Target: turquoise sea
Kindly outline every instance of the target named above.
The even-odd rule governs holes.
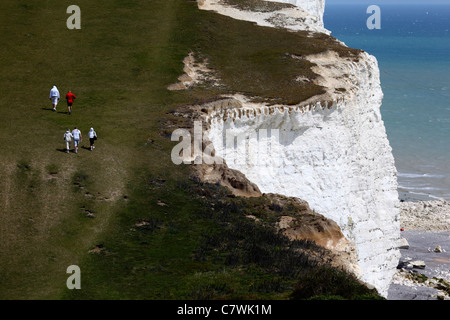
[[[381,111],[390,143],[392,147],[398,173],[400,199],[415,200],[442,198],[450,200],[450,5],[401,5],[395,4],[379,5],[381,16],[381,29],[368,29],[366,23],[371,14],[366,13],[368,5],[354,4],[348,5],[327,3],[324,18],[325,27],[337,38],[350,47],[359,48],[375,56],[378,60],[384,97]]]

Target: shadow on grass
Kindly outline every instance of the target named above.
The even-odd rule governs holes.
[[[67,149],[63,148],[57,148],[56,150],[63,153],[67,153]],[[75,152],[71,149],[71,150],[68,151],[71,153]]]
[[[43,110],[55,112],[53,109],[54,108],[50,108],[42,107],[41,109]],[[69,114],[69,112],[67,111],[58,111],[57,109],[56,113],[63,114]]]
[[[63,148],[57,148],[56,150],[60,152],[67,153],[67,149]],[[90,151],[91,151],[90,148],[91,147],[82,146],[78,148],[80,149],[84,149]],[[71,149],[70,148],[69,153],[75,153],[75,150],[73,149]]]

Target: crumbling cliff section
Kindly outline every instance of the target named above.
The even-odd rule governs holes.
[[[266,1],[282,3],[287,3],[295,5],[297,7],[301,8],[307,12],[311,15],[315,16],[318,18],[318,22],[322,27],[323,25],[323,17],[325,9],[325,0],[268,0]]]
[[[386,293],[399,259],[398,246],[399,233],[396,171],[391,150],[379,109],[382,97],[378,77],[376,59],[364,53],[359,61],[333,61],[336,57],[332,52],[320,57],[311,57],[318,62],[318,72],[322,72],[322,84],[327,85],[329,90],[320,100],[297,106],[267,106],[246,101],[241,95],[232,98],[241,102],[242,108],[217,109],[210,112],[206,117],[210,127],[208,136],[214,145],[217,155],[224,158],[228,166],[241,172],[264,193],[277,193],[306,200],[314,210],[337,222],[346,237],[355,243],[358,253],[358,264],[362,271],[361,279],[375,286],[381,294]],[[320,59],[331,62],[333,67],[320,66]]]
[[[344,235],[356,248],[357,266],[354,270],[361,280],[376,287],[380,294],[386,296],[400,256],[398,248],[400,233],[397,205],[398,201],[396,171],[393,157],[380,112],[382,97],[378,67],[376,58],[363,52],[351,57],[344,57],[331,49],[318,54],[299,56],[287,53],[289,59],[305,59],[312,63],[316,78],[297,77],[296,82],[312,82],[325,88],[323,92],[295,105],[288,105],[258,102],[244,95],[236,94],[227,95],[224,100],[201,104],[196,108],[206,125],[206,141],[211,141],[217,159],[223,159],[225,167],[240,173],[253,184],[252,192],[273,193],[306,200],[313,210],[336,222]],[[311,16],[323,13],[323,1],[278,1],[297,5]],[[201,0],[198,7],[228,15],[231,10],[220,1]],[[239,9],[239,15],[230,14],[233,18],[254,20],[254,12],[244,12]],[[321,17],[306,30],[324,30]],[[211,168],[204,172],[206,178],[218,173]],[[288,225],[290,221],[280,221],[281,224]],[[277,25],[286,28],[292,30],[289,26]]]
[[[324,28],[323,20],[324,4],[324,0],[291,1],[287,0],[281,1],[276,0],[266,1],[241,1],[243,2],[228,0],[198,0],[199,9],[206,10],[215,11],[219,13],[236,19],[254,22],[261,26],[279,27],[295,31],[300,30],[325,33],[329,34],[330,32]],[[281,8],[274,6],[270,6],[270,2],[275,3],[284,3],[292,5]],[[303,6],[298,6],[299,2]]]

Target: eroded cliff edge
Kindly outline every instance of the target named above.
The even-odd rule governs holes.
[[[398,241],[400,237],[398,218],[396,169],[380,112],[382,97],[377,61],[374,57],[360,51],[347,55],[332,47],[325,47],[310,54],[285,53],[285,59],[298,61],[306,65],[310,72],[300,74],[294,80],[301,91],[313,87],[322,89],[301,101],[277,103],[276,99],[263,99],[241,92],[223,94],[220,99],[204,102],[190,108],[205,124],[205,145],[211,142],[217,158],[224,159],[224,165],[203,165],[198,173],[204,180],[219,181],[242,195],[257,196],[262,193],[283,195],[305,200],[313,210],[336,222],[347,240],[346,250],[351,247],[356,248],[356,266],[350,268],[363,281],[376,287],[380,294],[385,296],[399,260]],[[314,19],[314,15],[323,14],[324,1],[269,1],[296,4],[302,11],[282,11],[287,17],[293,13],[297,22],[284,24],[270,17],[279,16],[279,7],[262,7],[268,1],[244,1],[249,7],[236,7],[232,0],[223,1],[203,0],[198,2],[200,8],[226,14],[233,18],[252,21],[261,25],[269,21],[272,27],[288,29],[295,32],[307,31],[306,37],[315,38],[318,33],[325,34],[321,15]],[[196,54],[191,54],[185,61],[185,73],[171,90],[191,88],[204,81],[221,86],[220,73],[208,68],[208,60],[196,61]],[[273,14],[260,20],[260,11]],[[290,218],[286,218],[279,224],[288,226]],[[227,137],[233,137],[233,144],[227,143]]]

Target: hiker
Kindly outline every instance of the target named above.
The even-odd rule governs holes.
[[[90,149],[91,151],[95,148],[94,143],[96,139],[97,141],[97,135],[93,128],[90,128],[89,135],[90,145]]]
[[[70,151],[70,144],[72,140],[73,136],[71,132],[70,133],[70,129],[67,129],[67,130],[64,135],[64,139],[66,143],[66,152],[69,153]]]
[[[69,112],[69,116],[71,113],[72,109],[72,105],[74,101],[75,98],[76,100],[76,97],[71,91],[70,89],[66,95],[65,99],[67,100],[67,104]]]
[[[79,143],[82,141],[82,135],[80,130],[79,130],[76,126],[72,132],[73,138],[74,139],[74,143],[75,153],[77,153]]]
[[[60,98],[60,94],[56,86],[54,85],[52,89],[50,91],[49,99],[51,100],[53,108],[53,111],[56,111],[56,107],[58,102]]]

